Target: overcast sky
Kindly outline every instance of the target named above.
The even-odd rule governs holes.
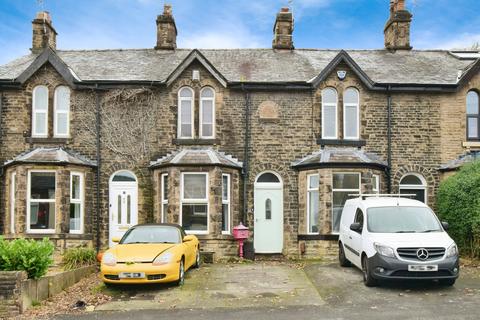
[[[46,10],[51,12],[54,26],[58,33],[57,44],[60,49],[153,48],[156,42],[155,16],[163,10],[164,0],[0,0],[0,65],[22,55],[28,54],[31,43],[31,21],[38,10]],[[178,30],[177,46],[184,48],[235,48],[256,47],[267,48],[271,46],[272,32],[275,15],[281,7],[289,4],[289,0],[170,0]],[[295,19],[294,43],[297,48],[327,48],[358,49],[383,47],[383,29],[389,14],[389,0],[290,0]],[[480,0],[407,0],[407,7],[414,15],[411,43],[415,49],[465,48],[480,40]]]

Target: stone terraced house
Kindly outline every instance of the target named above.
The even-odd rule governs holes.
[[[339,221],[343,204],[353,193],[409,193],[433,206],[437,189],[442,178],[473,158],[480,147],[480,54],[476,52],[455,52],[436,50],[413,50],[410,44],[411,14],[407,11],[403,0],[391,0],[389,19],[385,27],[385,48],[377,50],[333,50],[299,49],[293,47],[293,16],[287,7],[277,13],[272,49],[180,49],[176,47],[177,30],[170,6],[157,18],[157,43],[154,48],[134,50],[57,50],[56,33],[48,12],[39,12],[33,22],[32,53],[0,67],[0,160],[2,164],[0,198],[1,229],[4,237],[52,238],[60,251],[71,246],[88,245],[102,249],[136,223],[162,222],[177,223],[201,239],[202,249],[219,257],[237,254],[237,245],[232,235],[232,228],[242,222],[250,229],[252,246],[257,254],[283,254],[289,256],[321,257],[335,252]]]

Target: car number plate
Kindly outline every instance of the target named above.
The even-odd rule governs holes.
[[[438,265],[408,265],[408,271],[415,272],[425,272],[438,271]]]
[[[119,278],[126,279],[132,279],[145,278],[145,274],[142,272],[137,272],[139,273],[133,272],[123,272],[119,274]]]

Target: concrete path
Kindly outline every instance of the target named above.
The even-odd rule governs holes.
[[[300,306],[306,305],[317,306],[324,304],[318,292],[302,269],[298,269],[291,265],[272,265],[272,263],[255,263],[253,264],[237,264],[225,265],[221,264],[209,265],[203,265],[199,270],[192,270],[187,273],[185,284],[180,288],[169,286],[159,286],[132,288],[119,288],[114,290],[115,299],[108,303],[97,307],[96,311],[134,310],[147,309],[181,309],[186,308],[190,309],[250,307],[262,307],[269,306],[273,307]]]

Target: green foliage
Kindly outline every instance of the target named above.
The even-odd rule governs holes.
[[[28,239],[21,238],[10,241],[5,240],[0,237],[0,270],[5,271],[26,271],[29,278],[37,279],[46,274],[49,267],[52,265],[53,261],[52,256],[53,256],[54,246],[52,242],[47,238],[45,238],[41,241],[36,241],[32,239],[26,240]]]
[[[72,249],[68,249],[63,255],[62,261],[64,265],[64,269],[69,270],[74,269],[79,267],[91,265],[96,263],[96,254],[94,250],[90,248],[76,248]]]
[[[439,215],[441,219],[448,222],[450,227],[448,232],[454,239],[459,247],[462,254],[467,254],[474,258],[480,258],[480,160],[471,164],[464,166],[459,172],[443,181],[440,185],[437,200],[437,206]]]

